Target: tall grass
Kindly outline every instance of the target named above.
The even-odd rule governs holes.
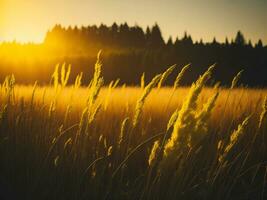
[[[13,75],[7,77],[1,85],[0,102],[0,185],[5,189],[0,192],[7,199],[201,199],[263,199],[267,198],[266,189],[266,119],[266,90],[240,88],[237,83],[240,78],[241,72],[233,79],[231,90],[217,86],[213,87],[205,87],[212,75],[214,64],[188,88],[180,87],[180,81],[190,65],[185,66],[178,75],[172,88],[162,87],[169,74],[173,72],[175,65],[153,78],[149,84],[145,85],[145,74],[141,75],[141,88],[135,87],[118,86],[119,80],[111,82],[108,87],[103,87],[101,54],[98,53],[94,75],[88,87],[82,87],[82,73],[78,74],[73,86],[68,81],[71,70],[70,64],[66,70],[66,64],[56,66],[49,86],[40,86],[37,82],[32,86],[23,86],[15,84],[15,79]]]

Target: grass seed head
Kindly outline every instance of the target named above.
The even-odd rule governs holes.
[[[188,64],[184,66],[177,76],[174,83],[174,89],[177,89],[179,87],[181,80],[183,77],[185,73],[188,69],[190,66],[190,64]]]
[[[147,97],[151,92],[153,88],[154,88],[161,78],[161,76],[163,75],[159,74],[155,76],[152,80],[145,88],[141,96],[138,100],[136,104],[134,117],[133,118],[133,127],[135,127],[139,121],[140,116],[145,102],[145,100]]]
[[[262,106],[262,111],[261,113],[258,127],[260,128],[266,123],[267,113],[267,96],[265,96]]]
[[[231,88],[232,89],[236,87],[238,82],[239,81],[244,70],[240,70],[242,71],[239,71],[235,77],[234,77],[232,81]]]
[[[160,148],[160,144],[158,140],[156,141],[155,141],[151,150],[151,152],[149,156],[148,162],[149,166],[152,166],[154,163],[159,152]]]
[[[231,150],[238,141],[240,137],[244,134],[248,126],[249,121],[251,117],[252,116],[247,116],[249,117],[246,117],[244,121],[240,124],[238,126],[237,130],[234,130],[230,137],[230,140],[228,144],[225,148],[223,152],[219,157],[219,162],[223,162],[225,159],[230,150]]]
[[[158,89],[161,88],[162,84],[166,81],[167,78],[172,72],[176,66],[176,64],[171,66],[162,74],[160,81],[158,83]]]

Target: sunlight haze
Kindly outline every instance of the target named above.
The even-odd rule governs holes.
[[[137,0],[133,1],[127,0],[100,0],[96,1],[90,0],[57,0],[30,0],[26,1],[16,0],[0,0],[0,41],[10,41],[15,40],[21,42],[42,42],[47,31],[57,23],[67,26],[71,25],[84,26],[103,23],[111,26],[112,22],[122,23],[126,22],[130,25],[138,24],[143,27],[150,26],[157,22],[160,27],[165,40],[171,35],[174,39],[177,36],[181,38],[186,30],[190,34],[195,41],[201,38],[205,41],[211,41],[215,36],[218,41],[224,41],[226,36],[230,38],[235,37],[237,31],[241,30],[247,39],[251,39],[253,43],[258,41],[261,38],[266,45],[267,41],[267,1],[261,0],[219,0],[214,1],[210,0],[195,1],[191,0],[160,0],[154,1],[150,0],[146,1]]]

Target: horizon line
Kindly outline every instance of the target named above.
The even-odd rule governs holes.
[[[70,27],[73,28],[77,27],[79,29],[83,27],[95,26],[100,27],[98,26],[104,25],[108,27],[110,27],[115,23],[119,26],[119,25],[127,23],[126,24],[130,27],[140,27],[143,31],[145,34],[145,29],[149,27],[150,28],[156,25],[160,28],[161,34],[163,39],[165,43],[166,44],[169,39],[172,38],[173,43],[177,37],[180,41],[184,36],[186,34],[191,37],[192,40],[194,44],[201,41],[202,39],[203,44],[207,44],[212,43],[215,38],[217,43],[224,44],[227,38],[230,44],[233,39],[234,41],[234,37],[231,38],[228,36],[225,37],[224,40],[217,39],[215,35],[211,38],[213,39],[205,40],[202,38],[198,39],[194,39],[194,36],[193,36],[186,30],[183,31],[184,34],[179,36],[178,34],[175,36],[170,35],[166,36],[163,35],[165,35],[162,30],[160,25],[156,22],[152,25],[146,25],[144,26],[140,25],[136,22],[135,21],[134,25],[129,25],[126,21],[122,23],[120,23],[114,22],[110,25],[108,25],[102,22],[98,24],[86,24],[88,25],[82,24],[73,24],[63,25],[60,23],[55,23],[54,25],[47,29],[47,30],[44,34],[41,40],[37,41],[31,40],[25,41],[17,40],[16,38],[7,40],[5,39],[0,38],[0,45],[6,43],[15,43],[23,45],[31,44],[40,45],[45,43],[45,38],[48,32],[52,30],[56,25],[60,25],[61,27],[65,29]],[[238,29],[236,31],[237,34],[240,31],[244,35],[246,43],[250,41],[252,45],[255,45],[261,40],[263,47],[267,46],[267,42],[266,42],[261,38],[256,39],[253,43],[251,38],[247,39],[245,36],[245,34],[242,30]]]

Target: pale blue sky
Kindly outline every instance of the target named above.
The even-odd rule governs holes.
[[[130,25],[138,24],[143,27],[150,26],[156,22],[160,25],[164,38],[167,39],[170,35],[174,37],[179,36],[181,38],[185,30],[192,35],[193,39],[198,39],[203,38],[204,41],[211,41],[215,35],[218,41],[223,41],[227,35],[230,38],[234,37],[237,31],[240,30],[245,34],[246,38],[255,42],[260,38],[267,44],[267,0],[145,0],[54,0],[0,0],[0,41],[7,40],[15,40],[25,42],[29,41],[40,42],[42,41],[47,30],[57,23],[67,26],[70,25],[88,25],[104,23],[110,25],[115,21],[118,23],[126,22]]]

